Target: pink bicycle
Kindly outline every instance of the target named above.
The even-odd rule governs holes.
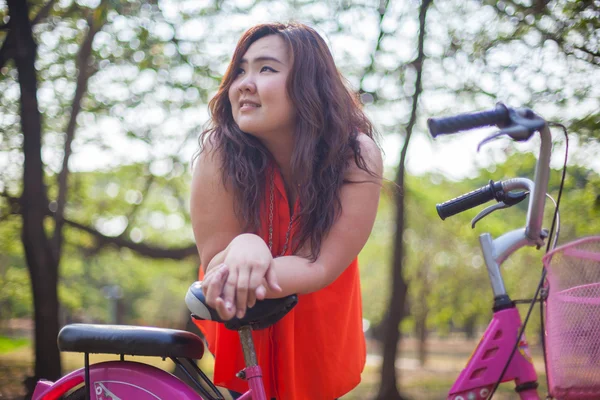
[[[493,239],[489,233],[482,234],[479,239],[494,296],[493,318],[474,352],[449,392],[447,399],[458,400],[490,399],[501,382],[514,381],[519,398],[523,400],[539,400],[537,377],[524,332],[530,313],[539,298],[545,309],[544,352],[550,398],[565,400],[600,399],[600,236],[582,239],[565,245],[548,252],[543,259],[545,267],[524,324],[514,303],[507,293],[499,266],[517,250],[525,246],[535,246],[539,249],[554,231],[553,248],[558,236],[558,210],[562,182],[551,230],[541,229],[550,169],[551,135],[548,123],[529,109],[511,109],[500,103],[492,110],[441,118],[430,118],[427,123],[433,137],[486,126],[498,126],[500,130],[482,141],[480,146],[500,136],[507,136],[517,141],[526,141],[538,131],[541,138],[540,152],[537,161],[534,181],[524,178],[516,178],[498,182],[491,181],[488,185],[437,206],[438,215],[443,219],[493,200],[498,203],[484,209],[472,221],[472,226],[494,211],[512,206],[529,197],[526,226]]]
[[[167,329],[145,327],[109,325],[74,324],[65,326],[59,333],[58,344],[61,351],[84,353],[84,367],[69,374],[55,382],[40,380],[32,396],[32,400],[110,400],[225,400],[222,395],[209,379],[198,367],[193,360],[201,359],[204,353],[204,344],[199,337],[189,332]],[[279,299],[258,301],[242,319],[235,318],[223,322],[215,311],[206,306],[200,283],[196,282],[189,288],[185,299],[193,318],[206,319],[224,323],[226,327],[239,332],[247,368],[238,373],[238,377],[248,380],[249,390],[241,396],[240,400],[267,400],[262,379],[261,367],[257,364],[251,330],[267,328],[282,318],[297,304],[297,296],[293,295]],[[192,383],[193,388],[171,374],[150,365],[124,360],[125,355],[170,358]],[[104,362],[90,365],[89,354],[120,354],[120,360]]]

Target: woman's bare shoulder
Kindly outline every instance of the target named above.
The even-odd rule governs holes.
[[[214,256],[225,248],[237,234],[243,233],[240,222],[235,214],[233,191],[228,189],[223,178],[222,155],[220,148],[207,140],[195,161],[192,180],[190,202],[190,214],[196,242],[201,258],[206,265]]]
[[[210,189],[210,193],[217,193],[226,189],[226,182],[223,181],[223,159],[224,155],[221,147],[216,145],[215,140],[208,136],[201,145],[200,151],[198,155],[194,160],[193,164],[192,179],[192,189],[197,188],[203,191]]]
[[[233,193],[227,187],[227,183],[224,179],[223,170],[223,156],[222,151],[209,137],[204,143],[199,154],[196,159],[193,168],[191,191],[191,202],[190,207],[193,220],[198,218],[203,220],[214,218],[215,211],[224,212],[229,214],[233,212]]]
[[[375,140],[365,134],[360,133],[357,137],[361,155],[369,171],[380,178],[383,173],[383,162],[381,150]],[[361,168],[356,163],[352,162],[348,172],[352,175],[357,175],[363,176],[368,173]]]

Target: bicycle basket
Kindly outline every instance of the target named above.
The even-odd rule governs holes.
[[[550,394],[558,399],[571,400],[600,399],[600,235],[581,239],[559,247],[545,255],[543,259],[547,271],[549,293],[546,303],[546,357]]]

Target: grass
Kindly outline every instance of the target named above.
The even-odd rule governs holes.
[[[30,346],[31,344],[30,340],[25,338],[11,338],[3,336],[0,336],[0,354],[11,352],[23,347]]]

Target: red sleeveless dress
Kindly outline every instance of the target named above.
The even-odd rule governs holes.
[[[262,369],[267,398],[275,398],[279,400],[331,400],[342,396],[354,388],[360,381],[366,358],[366,349],[362,326],[362,309],[358,266],[356,258],[335,281],[325,288],[313,293],[300,296],[297,306],[277,323],[266,329],[252,332],[258,361]],[[211,353],[215,355],[214,384],[242,393],[248,390],[247,382],[235,376],[245,365],[238,333],[226,329],[223,325],[210,321],[194,321],[205,335]],[[273,256],[281,254],[290,219],[288,202],[281,175],[275,169],[273,211]],[[270,187],[267,183],[260,236],[268,243],[268,220],[267,207],[269,203]],[[290,237],[291,242],[295,230],[293,225]],[[204,278],[201,267],[199,279]],[[289,246],[286,255],[291,254]]]

